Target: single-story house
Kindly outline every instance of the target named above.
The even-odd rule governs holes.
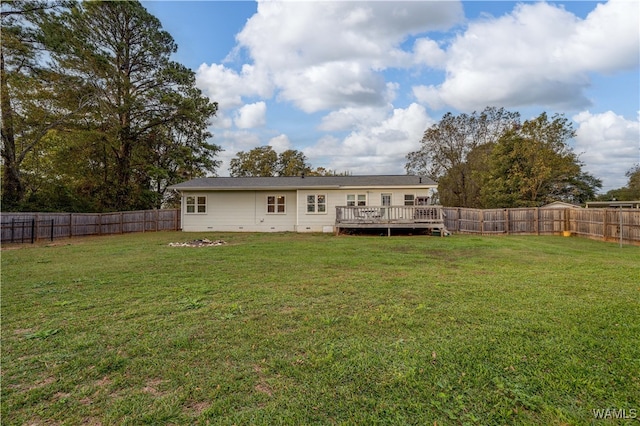
[[[195,179],[169,187],[181,193],[181,222],[183,231],[289,232],[336,232],[341,228],[373,227],[382,228],[415,228],[444,229],[442,208],[425,203],[435,192],[437,184],[429,178],[409,175],[379,176],[309,176],[287,177],[219,177]]]

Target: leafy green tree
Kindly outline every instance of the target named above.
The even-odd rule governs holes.
[[[494,208],[539,206],[557,200],[573,202],[583,202],[595,195],[595,189],[601,187],[601,182],[581,169],[581,164],[567,143],[575,134],[570,122],[561,115],[554,115],[550,120],[545,112],[535,119],[526,121],[521,127],[507,131],[498,141],[493,148],[489,159],[489,171],[485,173],[481,193],[484,207]]]
[[[635,200],[640,200],[640,165],[636,165],[636,166],[629,170],[626,174],[628,178],[628,182],[627,187],[629,190],[629,195],[630,199]]]
[[[636,165],[626,172],[626,175],[628,179],[627,185],[621,188],[611,190],[604,194],[599,196],[598,199],[602,201],[609,201],[613,200],[624,201],[629,201],[640,200],[640,165]]]
[[[92,192],[102,210],[119,210],[157,207],[162,201],[167,185],[181,180],[181,176],[197,174],[203,169],[214,173],[219,163],[211,160],[220,148],[207,142],[210,135],[207,130],[208,120],[217,112],[217,104],[209,102],[195,86],[194,72],[169,59],[177,47],[170,34],[163,30],[159,21],[138,2],[93,1],[74,4],[70,11],[59,15],[56,21],[44,29],[53,50],[52,58],[58,72],[79,79],[81,84],[68,87],[72,92],[89,94],[92,101],[91,110],[69,126],[70,130],[83,133],[90,132],[94,134],[86,161],[92,162],[97,169]]]
[[[236,177],[259,176],[265,177],[276,176],[298,176],[304,174],[310,174],[312,170],[303,152],[295,150],[287,150],[279,154],[276,153],[271,146],[261,146],[253,149],[247,152],[241,151],[237,153],[235,158],[230,161],[230,176]]]
[[[446,206],[463,206],[471,208],[482,208],[482,198],[481,193],[483,176],[488,170],[488,160],[495,143],[484,143],[473,148],[467,155],[465,161],[450,168],[438,181],[438,193],[439,203]]]
[[[256,176],[267,177],[276,175],[278,164],[278,155],[271,146],[261,146],[253,149],[247,152],[241,151],[237,153],[235,158],[230,161],[230,165],[229,172],[231,177],[252,177]]]
[[[75,104],[68,102],[64,106],[61,101],[68,101],[59,90],[70,82],[52,71],[46,65],[45,56],[47,52],[46,40],[41,29],[65,4],[59,1],[16,0],[9,2],[1,1],[1,21],[2,43],[0,43],[0,86],[2,157],[2,209],[7,210],[19,208],[25,197],[29,186],[22,168],[26,158],[37,150],[49,130],[59,127],[68,117],[83,109],[86,105],[86,100],[80,97],[75,97]]]
[[[309,174],[311,170],[311,166],[307,163],[307,159],[303,152],[289,149],[283,152],[278,155],[277,168],[276,172],[278,176],[298,176],[304,174]]]
[[[311,169],[307,174],[310,176],[350,176],[353,174],[349,171],[339,172],[331,169],[327,169],[323,167],[318,167],[314,169]]]
[[[474,206],[478,198],[477,191],[480,183],[473,167],[467,160],[469,155],[480,146],[496,142],[505,131],[519,124],[519,114],[506,111],[502,108],[488,107],[480,113],[454,115],[450,113],[445,114],[439,123],[435,124],[425,131],[419,150],[408,154],[405,168],[409,174],[425,175],[438,182],[441,201],[446,205],[468,207]]]

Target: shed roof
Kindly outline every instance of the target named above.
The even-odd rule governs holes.
[[[581,208],[580,206],[573,204],[565,202],[559,201],[555,201],[548,204],[542,206],[541,208],[545,209],[562,208]]]
[[[370,175],[368,176],[319,176],[275,177],[218,177],[193,179],[182,183],[170,186],[170,189],[182,191],[187,190],[245,190],[268,189],[285,189],[324,188],[329,189],[378,187],[376,188],[405,187],[410,187],[427,189],[438,185],[432,179],[411,175]]]

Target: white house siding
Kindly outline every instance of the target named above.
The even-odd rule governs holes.
[[[367,194],[367,206],[382,206],[382,194],[391,194],[391,205],[396,206],[404,205],[404,195],[409,194],[416,196],[429,196],[429,189],[399,188],[369,188],[323,189],[314,189],[257,191],[251,190],[233,191],[184,191],[182,203],[182,229],[188,232],[206,231],[241,232],[333,232],[335,223],[336,206],[347,206],[347,194]],[[327,195],[327,213],[307,213],[307,195]],[[206,213],[187,213],[185,199],[189,196],[207,196]],[[286,210],[284,214],[267,213],[267,199],[269,195],[277,196],[282,195],[286,196]]]
[[[295,231],[297,207],[296,191],[276,191],[212,191],[184,192],[182,206],[182,227],[184,231],[219,231],[242,232],[276,232]],[[187,196],[207,196],[207,212],[203,214],[192,214],[186,213],[186,204],[185,200]],[[267,213],[267,198],[270,194],[276,196],[285,195],[285,214]]]

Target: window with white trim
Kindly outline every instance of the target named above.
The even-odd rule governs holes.
[[[347,194],[347,206],[366,206],[366,198],[367,200],[366,194]]]
[[[206,214],[207,197],[205,196],[186,196],[186,213],[191,214]]]
[[[404,205],[407,206],[412,206],[414,205],[415,195],[413,194],[405,194],[404,197]]]
[[[271,195],[267,197],[267,214],[282,214],[286,213],[285,206],[286,205],[285,200],[285,195]]]
[[[308,214],[316,213],[323,214],[327,212],[326,205],[326,194],[316,194],[314,195],[307,195],[307,210],[306,210]]]

